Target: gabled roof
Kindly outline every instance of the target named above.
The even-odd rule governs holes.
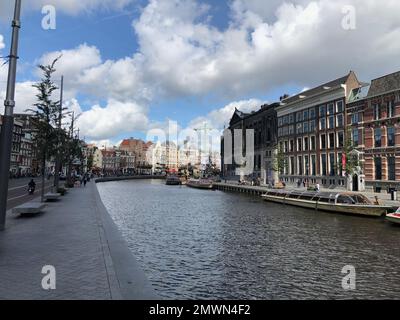
[[[350,77],[355,77],[356,81],[357,79],[354,72],[350,70],[350,73],[345,76],[339,78],[314,88],[307,90],[296,95],[282,100],[283,103],[288,104],[294,103],[298,101],[300,101],[306,98],[315,96],[323,93],[331,89],[337,88],[341,86],[342,85],[346,84]]]
[[[380,95],[389,92],[397,90],[400,90],[400,71],[393,73],[376,79],[372,80],[370,88],[368,93],[368,97],[372,97]]]
[[[248,116],[251,115],[243,112],[242,112],[236,108],[234,113],[231,119],[230,124],[231,125],[236,123],[244,119]]]

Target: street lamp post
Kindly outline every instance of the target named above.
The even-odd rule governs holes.
[[[6,97],[4,104],[5,105],[5,109],[0,137],[0,230],[4,230],[5,226],[6,213],[7,209],[8,185],[11,153],[14,119],[15,94],[16,74],[18,55],[18,48],[19,32],[21,25],[20,20],[21,4],[21,0],[16,0],[15,3],[14,18],[12,22],[12,39],[9,60],[9,66],[7,86]]]

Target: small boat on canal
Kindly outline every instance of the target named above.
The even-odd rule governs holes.
[[[192,179],[188,180],[187,184],[188,187],[200,189],[205,189],[209,190],[213,189],[213,183],[211,180],[205,179]]]
[[[387,214],[386,219],[388,221],[392,223],[400,225],[400,207],[395,213],[391,214]]]
[[[182,185],[182,181],[181,180],[178,176],[172,175],[168,176],[167,175],[166,184],[167,185],[171,186]]]
[[[369,198],[359,193],[343,192],[328,192],[296,191],[274,190],[268,192],[262,196],[265,201],[273,202],[317,210],[338,213],[376,217],[380,217],[385,215],[392,209],[390,206],[378,205],[374,204]]]

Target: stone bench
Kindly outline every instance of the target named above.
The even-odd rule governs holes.
[[[61,194],[57,193],[48,193],[44,195],[44,200],[47,201],[53,201],[58,200],[61,196]]]
[[[25,215],[29,215],[38,214],[43,211],[46,206],[45,204],[38,202],[30,202],[19,206],[12,209],[12,213],[14,214]]]

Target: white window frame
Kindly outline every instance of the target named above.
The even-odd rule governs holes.
[[[310,151],[316,151],[317,147],[317,142],[316,137],[317,136],[314,135],[310,136]],[[315,146],[316,147],[312,148],[312,138],[314,138],[315,142]]]
[[[336,147],[339,148],[343,148],[345,144],[345,138],[344,131],[338,131],[336,134],[337,139],[336,140]],[[339,143],[339,134],[342,133],[343,135],[343,146],[341,147]]]

